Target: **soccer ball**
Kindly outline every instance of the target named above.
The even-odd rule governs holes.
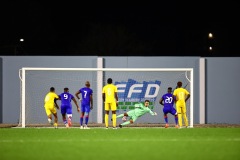
[[[127,121],[127,117],[125,116],[123,116],[122,119],[122,121],[125,121],[123,122]]]

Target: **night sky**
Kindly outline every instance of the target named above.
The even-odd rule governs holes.
[[[165,2],[159,1],[148,1],[142,4],[117,1],[113,3],[97,3],[93,1],[88,3],[79,1],[74,3],[69,1],[65,2],[58,1],[48,2],[30,0],[20,1],[1,2],[0,11],[1,16],[0,43],[0,55],[49,55],[82,56],[92,55],[103,56],[196,56],[215,57],[240,56],[240,21],[240,8],[235,1],[217,2],[212,2],[192,1],[192,3],[186,3],[169,0]],[[213,33],[213,39],[208,39],[208,33]],[[214,50],[208,50],[211,45]],[[23,38],[23,43],[19,40]]]

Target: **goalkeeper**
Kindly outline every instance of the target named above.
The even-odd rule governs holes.
[[[122,126],[127,125],[131,123],[131,124],[135,122],[138,118],[147,113],[150,113],[152,115],[157,115],[157,113],[152,111],[150,111],[152,110],[148,107],[150,102],[149,100],[145,100],[144,105],[141,103],[135,104],[135,109],[129,111],[123,114],[118,115],[117,118],[120,118],[126,116],[126,117],[130,117],[131,118],[127,121],[121,124],[119,124],[119,127],[122,128]]]

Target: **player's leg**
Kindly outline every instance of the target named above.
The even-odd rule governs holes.
[[[116,128],[116,118],[117,120],[116,116],[116,112],[117,106],[116,108],[116,103],[114,102],[115,103],[111,103],[112,117],[112,119],[113,123],[112,121],[113,128]]]
[[[120,118],[121,118],[125,116],[127,117],[129,115],[126,113],[122,113],[124,114],[121,114],[115,117],[117,118],[115,119]],[[112,119],[111,120],[112,122]]]
[[[81,112],[80,115],[80,129],[84,129],[83,125],[83,121],[85,113],[86,112]]]
[[[179,127],[182,127],[182,111],[181,107],[177,102],[176,107],[178,115],[178,121]]]
[[[69,106],[70,105],[66,106],[67,122],[69,127],[73,126],[72,125],[72,106],[71,105]]]
[[[179,128],[178,121],[178,116],[177,111],[175,115],[174,114],[175,124],[175,128]]]
[[[82,103],[81,107],[80,120],[80,129],[83,129],[83,121],[85,113],[85,107]]]
[[[85,112],[85,120],[84,129],[91,129],[88,127],[89,113],[89,112]]]
[[[109,112],[110,106],[109,108],[109,103],[105,103],[105,127],[108,128],[109,124],[108,122],[109,118]]]
[[[116,123],[117,121],[116,118],[117,120],[116,116],[117,118],[116,114],[116,110],[114,111],[112,111],[112,119],[113,123],[112,121],[113,129],[116,129]]]
[[[121,128],[123,127],[121,126],[123,126],[134,123],[138,117],[135,116],[134,111],[135,110],[130,110],[132,111],[128,111],[126,116],[129,116],[130,118],[130,120],[123,123],[118,126]]]
[[[176,110],[174,109],[176,108],[172,108],[170,113],[173,115],[174,115],[175,123],[175,128],[178,128],[178,115]]]
[[[45,107],[48,118],[49,123],[52,124],[52,120],[51,116],[52,118],[51,114],[53,114],[54,118],[54,127],[57,128],[58,123],[57,125],[58,122],[57,111],[55,107],[54,108],[54,104],[53,104],[46,106],[46,109]]]
[[[58,128],[58,120],[57,111],[55,107],[54,108],[53,107],[51,111],[54,116],[54,128]]]
[[[165,126],[165,128],[168,128],[169,126],[168,122],[168,118],[167,114],[164,114]]]
[[[69,127],[67,122],[66,115],[66,110],[65,106],[61,105],[61,110],[62,118],[64,125],[68,128]]]
[[[57,128],[58,126],[58,121],[57,112],[52,114],[54,115],[54,127]]]
[[[165,128],[168,128],[169,127],[168,120],[168,115],[167,115],[169,111],[168,112],[168,108],[164,107],[163,109],[164,117],[165,124]]]
[[[54,128],[58,128],[58,121],[57,110],[54,103],[52,104],[51,105],[50,110],[54,117],[54,125],[53,123],[54,127]]]
[[[120,114],[116,116],[116,118],[120,118],[124,117],[124,113],[122,114]]]
[[[188,119],[186,113],[186,104],[184,104],[184,106],[182,108],[183,117],[184,121],[186,127],[188,127]]]
[[[68,120],[68,124],[71,128],[72,124],[72,114],[67,114],[68,119],[67,122]]]
[[[52,118],[52,114],[49,106],[47,105],[44,106],[45,110],[48,120],[49,124],[53,125]]]
[[[66,113],[62,114],[62,117],[64,125],[68,128],[69,126],[67,122]]]
[[[131,119],[127,121],[122,123],[122,124],[119,125],[120,128],[122,128],[122,126],[129,125],[127,124],[133,123],[133,120]]]
[[[86,105],[85,108],[85,124],[84,129],[90,129],[88,126],[89,115],[90,111],[90,105]]]
[[[121,118],[125,116],[129,116],[128,115],[127,113],[122,113],[124,114],[121,114],[115,117],[117,118]]]

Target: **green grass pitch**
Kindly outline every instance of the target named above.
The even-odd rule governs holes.
[[[0,159],[3,160],[51,160],[56,159],[60,160],[64,159],[71,160],[141,160],[196,160],[240,160],[240,128],[189,128],[183,129],[152,127],[141,128],[139,127],[134,128],[128,127],[115,130],[111,128],[107,129],[98,127],[87,130],[81,130],[78,128],[61,128],[57,129],[51,128],[0,128]]]

